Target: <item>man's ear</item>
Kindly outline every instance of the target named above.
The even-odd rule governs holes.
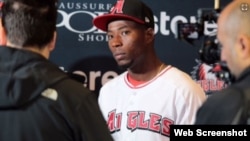
[[[148,43],[153,42],[154,38],[154,29],[152,28],[147,28],[146,33],[146,40]]]
[[[53,51],[55,48],[56,41],[57,37],[57,32],[55,31],[53,35],[53,39],[52,40],[49,44],[49,51]]]
[[[249,37],[245,35],[241,35],[239,38],[240,48],[240,52],[242,52],[242,57],[246,59],[247,58],[249,58],[250,52],[250,37]]]

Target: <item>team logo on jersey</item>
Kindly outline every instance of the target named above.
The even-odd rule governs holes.
[[[200,84],[203,89],[207,95],[210,95],[212,92],[220,90],[226,87],[226,83],[223,81],[219,79],[216,76],[215,72],[218,71],[219,68],[217,67],[213,67],[204,63],[197,59],[196,62],[197,62],[197,66],[195,66],[193,71],[191,73],[192,78],[199,84]]]

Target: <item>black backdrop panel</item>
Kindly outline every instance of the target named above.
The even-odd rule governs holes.
[[[50,60],[58,65],[67,72],[73,72],[81,75],[84,79],[79,79],[84,85],[97,94],[101,86],[106,82],[124,71],[118,69],[115,62],[112,57],[107,45],[107,41],[106,34],[94,27],[92,23],[92,19],[97,16],[107,12],[111,7],[114,0],[61,0],[59,3],[57,31],[58,31],[58,35],[56,47],[51,56]],[[211,92],[224,88],[227,85],[222,81],[218,80],[213,74],[209,72],[210,66],[200,63],[198,51],[201,48],[202,44],[200,40],[195,41],[193,45],[175,38],[176,34],[176,25],[178,21],[187,22],[193,22],[197,21],[197,10],[200,8],[208,8],[213,9],[215,5],[214,0],[143,0],[146,4],[150,6],[154,12],[156,30],[155,28],[156,38],[155,46],[157,53],[163,62],[173,65],[177,67],[191,75],[193,79],[203,87],[207,94]],[[222,8],[232,0],[221,0],[218,5]]]

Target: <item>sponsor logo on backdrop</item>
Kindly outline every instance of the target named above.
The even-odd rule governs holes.
[[[81,70],[76,70],[71,73],[75,75],[75,77],[74,78],[79,82],[83,84],[84,87],[87,87],[92,91],[100,90],[96,88],[98,88],[103,85],[110,80],[119,75],[118,74],[118,73],[113,70],[105,71],[107,72],[99,71],[91,71],[87,72],[87,73]],[[60,68],[64,71],[67,72],[67,70],[63,69],[65,68],[61,66]],[[99,82],[101,83],[100,86],[97,86]]]
[[[99,30],[94,26],[93,27],[92,20],[97,16],[102,15],[108,12],[112,5],[111,3],[94,3],[66,2],[60,2],[58,8],[59,20],[57,24],[58,29],[59,28],[64,28],[70,32],[74,33],[76,36],[77,41],[82,42],[106,42],[108,38],[107,39],[106,35],[103,31]],[[155,33],[164,36],[170,36],[171,34],[175,35],[176,31],[176,24],[178,21],[182,21],[184,23],[189,22],[194,23],[197,21],[195,16],[186,17],[182,15],[176,15],[172,16],[168,15],[167,11],[161,11],[157,13],[155,12],[154,18],[155,22]]]
[[[68,33],[75,38],[75,42],[106,42],[108,39],[105,32],[97,29],[92,23],[93,18],[97,16],[102,15],[108,12],[112,5],[111,3],[102,3],[72,2],[60,2],[58,6],[58,19],[57,28],[60,30],[65,30],[64,33]],[[122,71],[112,70],[103,70],[107,67],[102,68],[94,68],[89,66],[83,68],[85,69],[75,67],[77,68],[72,68],[72,72],[82,77],[84,79],[81,79],[84,86],[89,88],[90,90],[98,92],[99,88],[105,83],[118,75]],[[196,23],[197,21],[196,16],[189,16],[189,17],[182,15],[170,15],[165,11],[157,11],[154,16],[155,24],[155,33],[161,36],[176,36],[176,28],[177,22],[181,21],[184,23]],[[219,90],[225,87],[225,83],[217,79],[213,73],[209,72],[210,67],[197,61],[197,66],[195,66],[193,72],[191,72],[192,78],[200,84],[207,94],[209,94],[214,91]],[[81,63],[75,66],[80,66],[85,63]],[[213,27],[217,24],[209,24]],[[204,32],[205,35],[210,33]],[[95,71],[94,69],[99,69]]]
[[[69,69],[62,66],[60,66],[60,70],[61,69],[68,74],[72,78],[76,80],[81,83],[82,83],[83,86],[88,88],[92,91],[93,91],[97,94],[98,94],[100,87],[117,76],[121,73],[126,71],[118,67],[116,61],[111,57],[107,57],[99,56],[101,57],[86,58],[79,60],[73,64],[71,66]]]
[[[208,65],[204,64],[206,63],[201,63],[201,61],[197,59],[196,60],[197,65],[194,68],[194,69],[191,73],[192,78],[199,84],[200,84],[203,89],[207,95],[210,95],[212,92],[220,90],[226,87],[227,86],[225,82],[221,80],[218,79],[215,74],[211,71],[212,69],[212,67]]]

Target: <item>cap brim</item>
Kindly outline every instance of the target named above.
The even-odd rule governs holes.
[[[105,15],[99,16],[93,19],[93,24],[98,28],[104,31],[107,31],[107,27],[110,22],[116,20],[129,20],[134,21],[140,24],[145,24],[145,22],[137,18],[122,14],[107,14]]]

